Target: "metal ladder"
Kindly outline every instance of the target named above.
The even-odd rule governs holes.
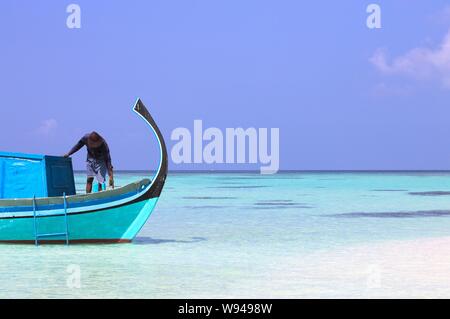
[[[38,231],[38,226],[37,219],[46,215],[39,215],[37,212],[36,196],[33,196],[33,211],[34,223],[35,245],[38,246],[39,244],[39,239],[43,238],[60,237],[65,236],[65,244],[69,246],[69,233],[68,228],[67,207],[68,207],[67,202],[66,193],[63,193],[64,205],[64,210],[65,228],[65,232],[57,233],[47,233],[39,234]]]

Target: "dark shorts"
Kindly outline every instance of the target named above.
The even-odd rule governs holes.
[[[106,162],[103,160],[99,160],[89,159],[86,164],[87,170],[87,178],[91,178],[95,177],[97,179],[98,183],[102,184],[105,183],[106,179],[107,169]]]

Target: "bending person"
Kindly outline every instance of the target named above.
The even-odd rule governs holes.
[[[108,171],[109,179],[109,186],[114,188],[114,183],[113,168],[111,160],[110,151],[107,143],[104,138],[99,135],[96,131],[83,136],[80,140],[64,157],[69,157],[80,150],[82,147],[86,146],[87,150],[87,160],[86,164],[87,170],[87,176],[86,193],[91,193],[94,179],[95,177],[99,185],[98,190],[101,191],[106,180],[106,174]]]

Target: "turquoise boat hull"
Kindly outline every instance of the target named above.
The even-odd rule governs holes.
[[[133,240],[149,218],[158,200],[156,197],[145,201],[117,208],[113,208],[91,213],[81,214],[68,214],[67,219],[69,230],[69,243],[127,243]],[[35,225],[33,217],[27,218],[0,219],[0,242],[13,243],[35,243],[34,229]],[[65,217],[61,215],[38,218],[36,222],[40,233],[59,233],[65,226]],[[65,243],[65,236],[58,238],[46,239],[40,240],[40,243]]]
[[[139,98],[134,107],[134,111],[150,126],[158,141],[161,152],[159,167],[153,179],[145,179],[117,189],[103,192],[65,197],[38,198],[28,199],[0,199],[0,243],[104,243],[129,243],[135,238],[150,216],[158,201],[166,180],[168,166],[166,145],[159,129]],[[47,239],[44,234],[50,234]]]

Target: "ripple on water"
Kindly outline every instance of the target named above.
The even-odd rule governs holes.
[[[431,210],[429,211],[413,211],[407,212],[409,211],[401,212],[361,212],[347,213],[326,215],[326,217],[351,218],[406,218],[441,217],[445,217],[450,216],[450,210]]]
[[[284,200],[260,200],[255,203],[254,204],[253,209],[279,209],[298,208],[311,208],[313,207],[305,203],[295,202],[292,200],[286,200],[282,199]]]
[[[253,189],[266,188],[270,186],[267,186],[262,185],[248,186],[244,185],[242,186],[219,186],[209,187],[207,188],[224,189]]]
[[[371,191],[376,192],[405,192],[409,190],[404,189],[374,189]]]
[[[231,199],[237,199],[237,197],[223,197],[205,196],[185,196],[187,197],[183,197],[183,199],[187,199],[204,200],[209,200],[216,199],[214,200]]]
[[[426,191],[424,192],[409,192],[410,195],[417,196],[448,196],[450,195],[450,191]]]

